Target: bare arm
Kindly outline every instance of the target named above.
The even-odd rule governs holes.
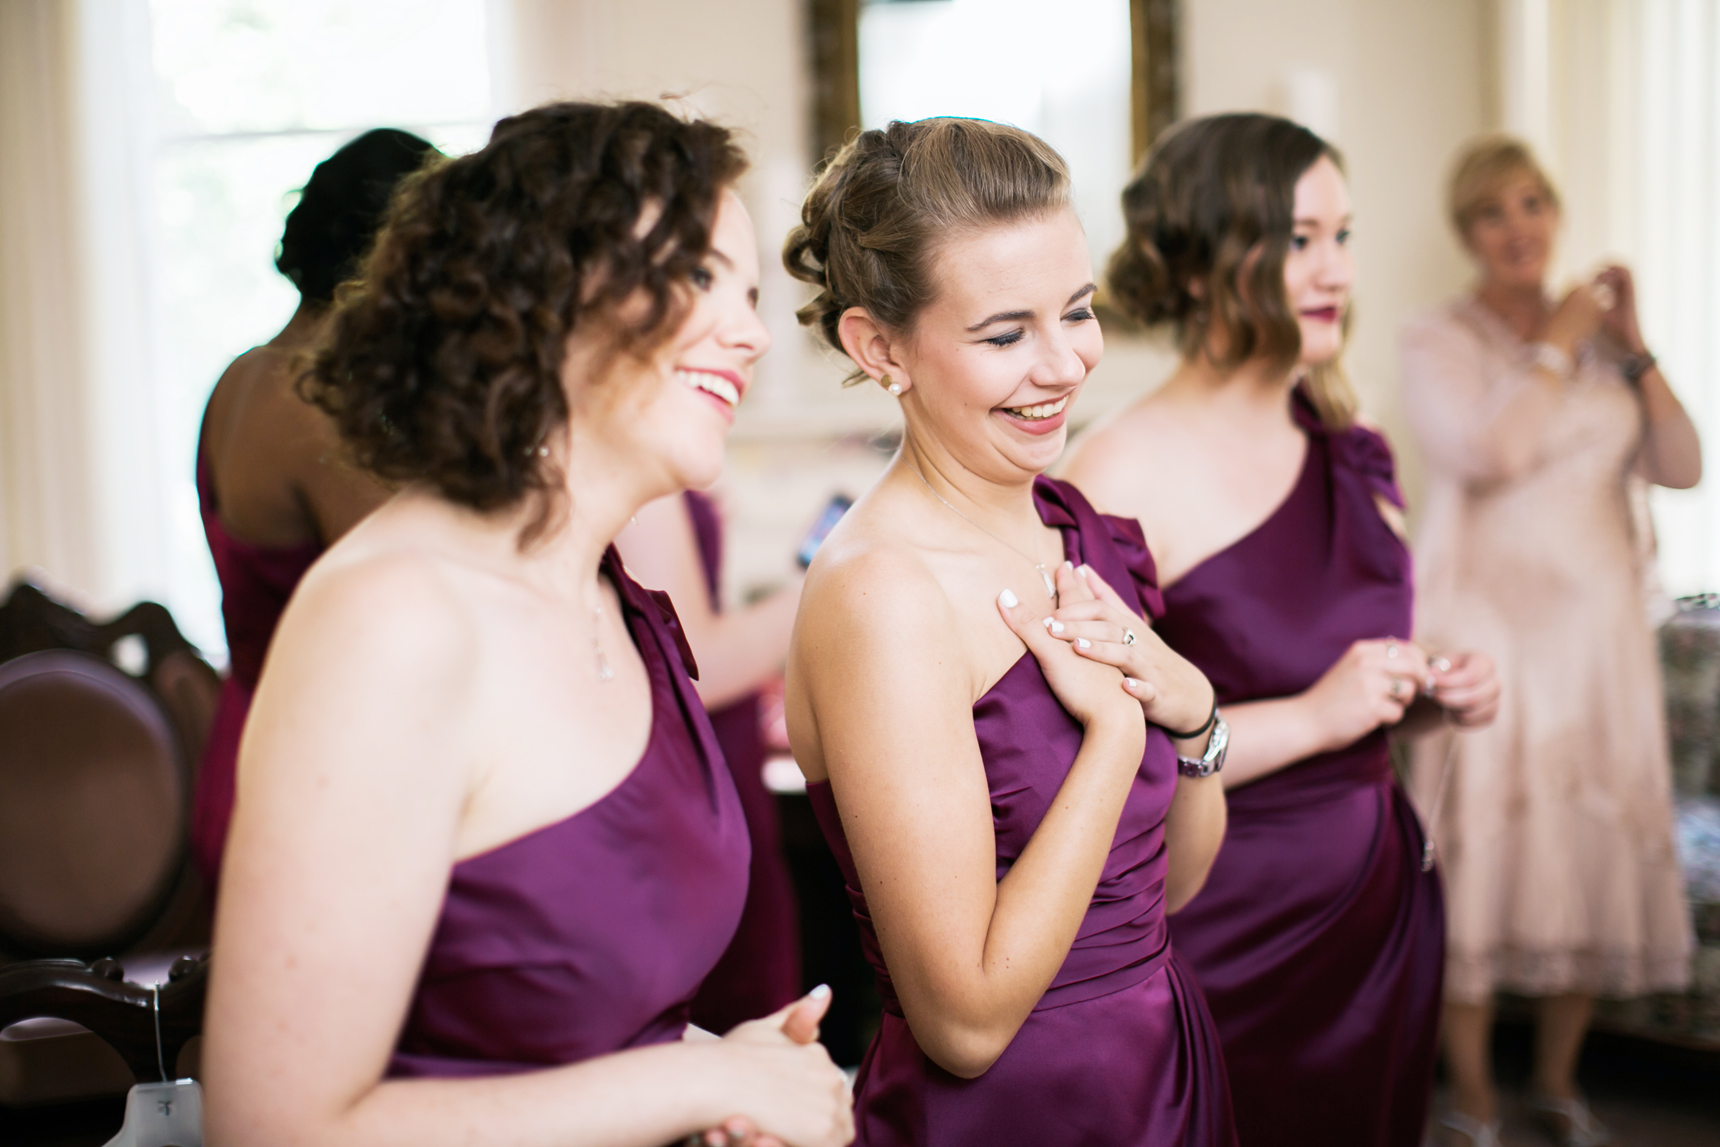
[[[636,522],[623,532],[616,543],[631,573],[642,584],[666,591],[673,601],[700,668],[698,690],[707,707],[719,708],[758,689],[782,670],[800,598],[802,579],[798,574],[787,586],[757,603],[727,612],[717,613],[710,602],[693,524],[681,494],[653,501],[638,511]]]
[[[1639,458],[1640,471],[1648,481],[1671,488],[1686,489],[1694,486],[1701,480],[1702,466],[1700,441],[1696,429],[1658,366],[1651,366],[1638,380],[1638,391],[1645,418],[1645,430]],[[1613,305],[1605,311],[1600,324],[1612,341],[1630,355],[1646,355],[1648,351],[1639,326],[1633,276],[1627,267],[1616,265],[1605,268],[1595,280],[1613,293]]]
[[[1173,800],[1166,819],[1167,872],[1165,897],[1167,913],[1174,914],[1188,904],[1202,888],[1222,844],[1227,822],[1227,807],[1221,774],[1202,778],[1179,776]]]
[[[307,578],[284,619],[243,740],[237,807],[223,878],[207,1024],[206,1101],[209,1142],[247,1147],[511,1144],[655,1147],[739,1113],[792,1144],[846,1143],[822,1050],[754,1032],[716,1043],[668,1045],[604,1056],[568,1067],[484,1080],[383,1080],[439,910],[481,740],[465,720],[477,682],[476,639],[454,596],[423,570],[385,565]]]
[[[891,556],[870,555],[821,568],[800,620],[790,661],[788,706],[794,751],[813,778],[827,772],[886,960],[915,1038],[934,1062],[965,1079],[981,1075],[1001,1054],[1060,969],[1090,904],[1143,750],[1145,731],[1140,705],[1125,693],[1117,670],[1079,657],[1052,637],[1024,605],[1003,610],[1006,622],[1037,658],[1062,702],[1086,727],[1084,742],[1053,803],[1020,858],[999,881],[989,792],[971,715],[974,696],[958,625],[934,580],[912,562]]]

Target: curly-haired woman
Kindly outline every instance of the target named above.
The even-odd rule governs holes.
[[[1336,151],[1306,129],[1273,116],[1225,115],[1184,123],[1157,144],[1123,195],[1130,236],[1110,264],[1113,298],[1145,322],[1175,326],[1185,358],[1169,380],[1080,443],[1067,475],[1106,509],[1138,519],[1166,580],[1160,636],[1210,676],[1234,736],[1224,778],[1230,815],[1225,839],[1206,886],[1172,922],[1172,935],[1206,992],[1224,1047],[1243,1146],[1416,1147],[1422,1140],[1434,1064],[1444,930],[1438,876],[1425,867],[1418,819],[1391,771],[1386,730],[1446,712],[1459,725],[1485,724],[1497,703],[1497,683],[1487,657],[1447,650],[1445,662],[1412,645],[1412,579],[1390,449],[1380,432],[1357,421],[1354,398],[1337,367],[1353,276],[1349,194]]]
[[[826,541],[810,568],[789,660],[786,699],[790,734],[819,822],[843,869],[886,1005],[856,1082],[858,1141],[876,1147],[1014,1144],[1219,1147],[1234,1141],[1219,1049],[1204,1002],[1173,954],[1164,916],[1198,889],[1222,832],[1222,735],[1206,679],[1148,628],[1160,605],[1152,561],[1134,524],[1098,515],[1074,487],[1041,476],[1062,451],[1068,410],[1103,351],[1086,240],[1071,206],[1062,158],[1030,133],[976,120],[930,119],[862,133],[833,159],[811,192],[784,254],[790,271],[820,291],[800,316],[902,405],[902,451]]]
[[[683,1041],[687,1002],[730,938],[745,898],[748,850],[740,806],[689,678],[672,610],[629,579],[609,543],[641,504],[717,476],[729,427],[768,337],[755,312],[757,265],[753,230],[731,188],[745,161],[723,128],[631,103],[551,105],[501,121],[482,151],[428,168],[404,185],[355,291],[341,300],[309,383],[360,464],[403,490],[331,548],[304,579],[278,630],[246,733],[220,905],[207,1029],[207,1117],[213,1142],[244,1144],[660,1145],[738,1116],[790,1145],[840,1145],[852,1127],[842,1076],[811,1038],[823,1000],[809,999],[715,1041]]]

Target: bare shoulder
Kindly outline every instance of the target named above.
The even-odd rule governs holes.
[[[339,541],[311,567],[295,592],[276,635],[269,661],[288,667],[306,659],[325,665],[324,675],[387,682],[395,694],[409,681],[423,687],[439,679],[446,686],[465,676],[480,642],[481,626],[470,593],[461,591],[467,578],[433,546],[411,546],[385,528],[372,533],[355,531]]]
[[[915,632],[918,640],[934,642],[956,639],[956,618],[944,589],[922,556],[910,545],[870,527],[861,507],[861,517],[843,523],[822,545],[807,575],[797,625],[797,642],[842,641],[862,656],[864,650],[891,648],[902,642],[898,635]]]
[[[1060,476],[1077,486],[1100,511],[1138,518],[1141,512],[1138,491],[1157,489],[1177,471],[1176,460],[1188,436],[1181,429],[1176,403],[1157,391],[1121,409],[1093,426],[1077,440],[1060,469]]]

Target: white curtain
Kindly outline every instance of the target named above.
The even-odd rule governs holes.
[[[126,128],[137,6],[120,0],[8,0],[0,5],[0,569],[9,575],[27,572],[94,611],[111,611],[162,589],[157,502],[149,477],[153,474],[149,395],[140,382],[148,347],[138,225],[143,202],[132,136]]]
[[[1506,128],[1529,139],[1546,160],[1567,204],[1560,270],[1569,277],[1585,274],[1602,261],[1622,259],[1635,270],[1645,337],[1702,433],[1710,477],[1694,491],[1655,490],[1653,504],[1664,584],[1674,594],[1720,590],[1720,5],[1713,0],[1505,0],[1501,7],[1502,89]]]

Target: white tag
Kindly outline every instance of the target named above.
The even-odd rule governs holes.
[[[135,1084],[128,1093],[124,1123],[119,1133],[104,1147],[203,1147],[201,1085],[191,1078],[176,1081]]]

